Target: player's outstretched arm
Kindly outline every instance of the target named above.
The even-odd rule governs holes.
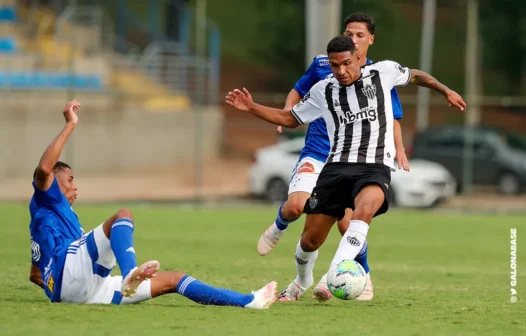
[[[53,182],[54,177],[53,172],[53,168],[59,159],[65,144],[73,131],[78,121],[78,117],[75,112],[81,105],[75,100],[74,100],[67,103],[64,109],[63,114],[66,120],[66,124],[58,135],[47,148],[41,158],[36,171],[35,183],[38,189],[47,191]]]
[[[253,101],[249,92],[244,87],[243,91],[236,89],[232,92],[229,92],[225,98],[226,99],[226,103],[242,111],[249,112],[261,119],[273,124],[290,128],[295,128],[299,126],[299,122],[294,117],[289,110],[285,110],[273,108],[258,104]]]
[[[300,102],[302,98],[300,94],[294,89],[292,89],[287,96],[285,103],[284,110],[291,110],[294,106]],[[282,131],[282,126],[277,126],[277,130],[280,134]]]
[[[411,72],[410,83],[421,86],[426,87],[443,94],[449,103],[449,107],[456,107],[458,110],[463,111],[466,109],[466,104],[460,95],[443,84],[439,82],[436,78],[425,72],[417,69],[412,69]]]
[[[32,264],[30,272],[30,281],[40,287],[43,288],[44,284],[41,273],[39,269],[36,265]]]

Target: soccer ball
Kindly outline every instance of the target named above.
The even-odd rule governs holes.
[[[335,297],[344,300],[351,300],[359,296],[366,289],[367,281],[366,272],[360,264],[353,260],[344,260],[330,267],[327,277],[327,284],[330,291]]]

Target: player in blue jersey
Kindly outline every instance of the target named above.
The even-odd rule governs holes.
[[[213,288],[179,271],[157,272],[160,266],[158,261],[152,260],[137,266],[133,237],[135,223],[129,209],[121,209],[103,223],[90,232],[85,234],[72,206],[77,197],[77,189],[70,166],[58,160],[65,144],[78,122],[76,111],[80,106],[79,102],[73,101],[67,104],[63,113],[67,123],[60,133],[47,148],[40,160],[33,178],[34,193],[29,206],[31,219],[30,226],[32,258],[30,280],[42,288],[51,302],[62,302],[96,304],[124,304],[135,303],[165,294],[178,293],[200,304],[204,304],[262,309],[268,308],[277,298],[277,283],[272,282],[252,294],[243,294],[224,289]],[[122,276],[109,276],[116,263],[118,263]]]
[[[261,236],[258,242],[258,253],[263,256],[271,252],[286,231],[287,226],[298,219],[302,215],[305,203],[310,196],[330,151],[330,142],[327,132],[325,121],[320,118],[309,124],[305,140],[305,144],[290,180],[288,200],[280,206],[276,220],[271,225]],[[296,301],[313,283],[313,268],[318,252],[304,252],[298,243],[295,256],[298,274],[295,280],[280,293],[279,301]],[[344,34],[352,38],[363,61],[363,65],[372,63],[367,57],[368,47],[373,44],[375,26],[374,19],[365,13],[353,13],[344,20]],[[288,95],[284,109],[289,110],[301,100],[317,82],[333,75],[327,55],[320,55],[315,57],[312,63]],[[409,171],[409,165],[403,144],[400,123],[396,120],[402,118],[402,107],[397,93],[394,88],[391,92],[395,122],[394,127],[396,154],[399,167]],[[367,243],[355,260],[363,266],[368,275],[368,285],[365,291],[356,300],[372,300],[374,293],[367,260]],[[322,301],[327,301],[332,296],[326,285],[326,274],[314,289],[313,298]],[[347,231],[352,215],[352,209],[347,209],[345,217],[337,223],[339,230],[342,235]],[[281,126],[277,130],[281,132]]]

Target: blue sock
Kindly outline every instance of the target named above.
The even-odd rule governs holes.
[[[127,218],[121,218],[113,223],[110,234],[110,244],[120,269],[122,277],[125,278],[132,269],[136,267],[136,257],[134,249],[133,235],[134,225],[132,220]]]
[[[355,261],[359,263],[364,269],[366,273],[369,273],[370,272],[370,268],[367,261],[368,244],[366,240],[364,244],[364,245],[362,248],[362,249],[355,258]]]
[[[298,219],[289,220],[284,218],[281,212],[282,208],[285,203],[285,202],[281,204],[278,211],[278,215],[275,221],[276,225],[279,230],[283,230],[287,229],[288,225],[296,221]]]
[[[203,283],[187,275],[185,275],[180,281],[177,286],[175,292],[186,297],[194,302],[205,305],[231,306],[244,307],[253,301],[254,297],[252,294],[243,294],[229,290],[216,288]]]

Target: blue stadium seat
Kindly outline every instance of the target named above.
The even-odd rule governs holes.
[[[17,49],[15,39],[12,37],[9,36],[5,37],[0,37],[0,53],[12,53],[16,52]]]
[[[13,7],[0,7],[0,22],[12,22],[16,21],[16,9]]]
[[[94,75],[72,75],[68,73],[54,72],[0,72],[0,87],[4,88],[25,89],[65,89],[73,87],[76,89],[87,90],[100,90],[104,88],[100,76]]]

